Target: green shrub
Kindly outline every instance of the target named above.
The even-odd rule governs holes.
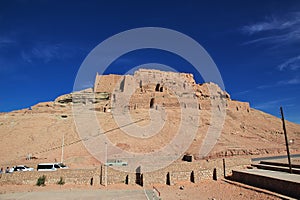
[[[66,184],[65,183],[65,180],[64,182],[63,177],[60,177],[60,179],[57,183],[57,184],[62,185]]]
[[[36,184],[38,186],[45,186],[45,183],[46,177],[44,174],[43,176],[39,177]]]

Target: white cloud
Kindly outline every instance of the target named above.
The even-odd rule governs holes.
[[[29,63],[33,62],[32,61],[31,56],[26,53],[27,52],[21,51],[21,58],[25,61]]]
[[[70,45],[55,44],[51,44],[43,42],[39,42],[35,44],[30,48],[26,50],[21,51],[21,58],[26,62],[31,63],[37,61],[41,61],[45,63],[47,63],[54,60],[61,60],[67,58],[69,58],[75,55],[79,52],[83,51],[78,48],[74,47],[75,48],[68,46]]]
[[[284,99],[280,99],[268,101],[254,105],[253,106],[254,108],[259,109],[268,109],[276,107],[279,107],[282,103],[295,99],[293,98],[286,98]]]
[[[53,44],[49,44],[43,45],[45,44],[40,44],[38,45],[32,49],[31,54],[34,58],[41,59],[46,63],[52,60],[60,57],[59,50],[60,52],[61,48],[58,44],[51,45]]]
[[[273,35],[265,37],[262,37],[252,40],[242,43],[242,45],[257,44],[270,44],[275,46],[273,47],[276,47],[284,45],[296,43],[300,42],[300,31],[296,30],[296,31],[286,33],[278,35]]]
[[[243,91],[238,92],[234,94],[232,95],[234,96],[242,96],[250,93],[252,91],[250,90],[245,90]]]
[[[241,30],[246,33],[251,35],[254,34],[259,33],[264,31],[281,30],[289,29],[293,29],[300,24],[300,11],[299,13],[297,12],[298,13],[293,13],[286,17],[281,19],[279,19],[273,16],[274,17],[269,17],[264,21],[242,27]]]
[[[274,84],[269,84],[269,85],[261,85],[257,87],[257,89],[267,89],[272,87],[274,87]],[[276,85],[275,86],[276,86]]]
[[[283,80],[279,81],[274,84],[271,84],[261,85],[255,88],[259,89],[264,90],[262,89],[267,89],[277,87],[289,85],[295,85],[300,84],[300,78],[296,77],[296,78],[289,79],[287,80]]]
[[[293,85],[300,84],[300,79],[298,78],[292,78],[294,79],[285,80],[277,82],[276,86],[277,85],[279,86],[282,85]]]
[[[281,71],[288,69],[295,71],[299,69],[300,69],[300,55],[289,59],[283,63],[278,66],[278,69]]]
[[[256,39],[243,43],[246,44],[263,43],[278,44],[288,44],[296,42],[300,42],[300,12],[294,12],[296,13],[291,13],[287,15],[280,18],[272,16],[265,19],[264,21],[244,26],[241,29],[242,32],[249,35],[258,35],[262,33],[266,34],[269,36],[260,37]]]
[[[0,48],[3,47],[16,44],[16,41],[10,38],[6,37],[0,37]]]

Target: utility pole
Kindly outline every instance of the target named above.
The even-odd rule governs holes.
[[[223,173],[225,179],[226,177],[226,170],[225,159],[223,157]]]
[[[106,188],[108,183],[106,182],[108,182],[107,177],[108,177],[107,174],[107,142],[105,142],[105,186]]]
[[[284,116],[282,107],[280,107],[281,114],[282,118],[283,127],[285,138],[286,147],[288,159],[289,169],[289,173],[292,173],[292,168],[290,156],[288,141],[286,129]]]
[[[63,133],[62,143],[62,147],[61,150],[62,148],[61,157],[61,163],[63,163],[64,149],[64,131]]]

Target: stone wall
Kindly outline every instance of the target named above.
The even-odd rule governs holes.
[[[224,172],[223,163],[223,159],[217,159],[213,160],[203,160],[195,162],[182,162],[174,163],[165,168],[156,171],[143,173],[141,168],[141,173],[143,180],[143,186],[147,186],[152,185],[157,183],[166,184],[169,182],[170,185],[180,182],[186,181],[189,182],[191,181],[196,183],[201,180],[213,178],[214,169],[216,169],[217,178],[223,177]],[[136,184],[138,178],[136,173],[129,173],[121,171],[108,167],[107,168],[107,184],[127,183],[128,184]],[[226,175],[231,174],[231,171],[237,169],[241,169],[250,164],[251,163],[249,158],[229,158],[225,160],[225,165]],[[105,183],[105,166],[101,166],[101,178],[100,183],[104,185]]]
[[[122,76],[120,75],[98,75],[97,73],[94,85],[94,92],[96,93],[105,92],[112,93],[120,82]]]
[[[113,105],[108,105],[108,107],[117,108],[121,110],[144,109],[149,109],[151,104],[152,98],[155,102],[155,104],[167,108],[195,108],[201,110],[211,110],[212,105],[217,106],[216,102],[226,102],[226,109],[234,111],[245,111],[250,112],[250,108],[249,103],[245,102],[232,101],[229,94],[221,89],[217,84],[213,83],[196,84],[192,74],[184,73],[167,72],[156,70],[138,69],[134,75],[96,75],[96,78],[94,86],[94,93],[99,93],[108,92],[112,97]],[[179,99],[184,100],[184,105],[179,105]],[[224,107],[221,104],[220,107]]]
[[[92,185],[96,186],[100,184],[104,185],[107,184],[116,184],[120,183],[129,184],[141,184],[144,186],[149,186],[157,183],[168,184],[172,185],[178,182],[191,181],[196,183],[201,180],[213,178],[214,169],[216,169],[216,174],[218,178],[223,177],[223,159],[216,159],[214,160],[202,160],[194,162],[176,162],[162,169],[156,171],[144,173],[142,168],[139,174],[119,171],[110,167],[107,167],[103,165],[99,168],[89,169],[64,169],[55,171],[47,172],[36,171],[30,172],[16,172],[9,174],[0,174],[0,184],[28,184],[32,185],[36,184],[38,178],[44,175],[46,176],[46,184],[56,184],[60,179],[61,176],[66,183],[86,185]],[[226,166],[226,174],[229,175],[232,170],[240,169],[250,164],[250,158],[228,158],[225,160]],[[140,181],[142,176],[142,184]]]
[[[63,169],[61,170],[44,172],[40,171],[17,172],[15,172],[7,174],[0,174],[0,184],[28,184],[32,185],[36,184],[38,178],[44,175],[46,176],[46,184],[48,183],[53,184],[57,183],[60,179],[62,177],[65,182],[68,183],[86,185],[90,184],[92,178],[95,179],[95,178],[99,173],[99,169]]]
[[[232,101],[228,101],[227,104],[227,109],[231,110],[232,111],[250,112],[250,104],[247,102],[242,102],[236,101],[230,100]]]

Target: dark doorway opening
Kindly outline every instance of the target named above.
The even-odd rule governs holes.
[[[159,82],[156,86],[155,91],[158,92],[160,91],[160,86]]]
[[[140,80],[139,85],[140,88],[142,88],[142,80]]]
[[[139,186],[143,186],[143,174],[141,173],[141,169],[140,165],[137,169],[136,167],[136,184],[141,185]]]
[[[125,76],[124,79],[121,81],[120,86],[120,91],[123,92],[124,92],[125,82]]]

